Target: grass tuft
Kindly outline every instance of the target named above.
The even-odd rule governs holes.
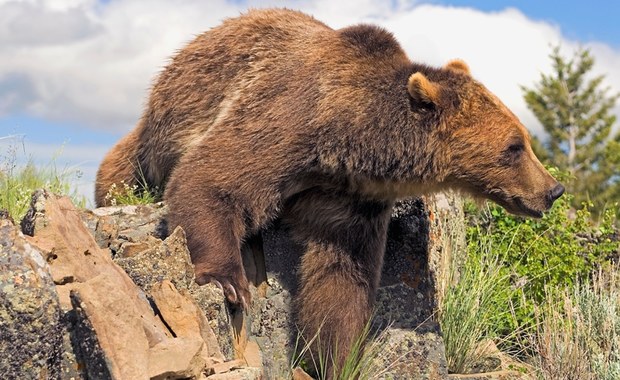
[[[149,204],[154,203],[160,200],[162,196],[160,189],[158,187],[152,188],[149,185],[145,175],[140,166],[137,167],[138,177],[135,184],[129,184],[124,181],[120,181],[120,187],[113,183],[105,196],[105,204],[112,206],[123,205],[132,205]],[[129,164],[136,168],[132,163]]]
[[[79,194],[74,181],[80,178],[82,174],[79,170],[66,168],[59,170],[56,165],[56,156],[46,166],[38,167],[30,160],[24,165],[17,165],[17,145],[10,145],[6,153],[0,159],[0,210],[6,210],[13,219],[20,220],[26,213],[30,205],[31,195],[35,190],[43,188],[55,194],[70,196],[77,207],[85,207],[86,203],[85,197]]]
[[[537,312],[538,328],[534,337],[532,337],[537,353],[534,359],[539,370],[539,376],[544,379],[593,380],[605,380],[620,379],[620,284],[619,268],[615,267],[610,271],[606,272],[599,270],[593,277],[591,281],[578,283],[572,290],[568,288],[554,294],[549,289],[546,301]]]
[[[499,256],[492,253],[490,245],[481,242],[485,250],[478,256],[469,255],[460,274],[452,269],[449,283],[453,284],[446,289],[438,315],[439,322],[443,333],[449,372],[454,373],[471,373],[477,365],[481,363],[486,355],[485,344],[488,340],[497,338],[497,327],[495,321],[505,313],[511,313],[510,297],[508,293],[513,291],[509,284],[509,278],[502,269]]]
[[[302,333],[298,334],[291,363],[291,369],[300,367],[310,373],[314,371],[314,375],[317,380],[331,379],[336,380],[346,380],[353,379],[364,380],[381,379],[395,366],[399,363],[400,356],[387,365],[379,365],[381,358],[394,357],[389,348],[389,342],[388,327],[379,333],[371,333],[371,321],[369,321],[353,344],[351,350],[344,363],[340,368],[328,352],[313,352],[312,347],[321,347],[320,336],[320,329],[311,339],[304,338]],[[333,348],[333,356],[337,357],[338,347]]]

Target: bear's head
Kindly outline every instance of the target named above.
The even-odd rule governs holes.
[[[443,167],[447,168],[443,176],[447,185],[493,201],[512,213],[525,216],[540,217],[564,191],[564,187],[553,178],[536,157],[531,147],[529,133],[514,114],[493,94],[471,76],[467,65],[459,60],[449,62],[442,70],[429,71],[427,76],[419,71],[409,76],[408,91],[413,100],[424,103],[435,111],[438,122],[434,123],[432,141],[439,141],[442,153]]]

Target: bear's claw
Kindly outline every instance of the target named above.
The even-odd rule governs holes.
[[[251,302],[251,295],[247,281],[239,281],[236,285],[232,277],[224,276],[217,276],[204,273],[196,275],[196,282],[200,285],[204,285],[208,283],[212,283],[222,290],[226,298],[230,303],[241,307],[245,311],[249,311],[249,305]]]

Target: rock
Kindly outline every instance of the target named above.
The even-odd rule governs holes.
[[[27,214],[22,221],[22,229],[24,233],[30,236],[29,242],[40,249],[50,266],[54,284],[63,285],[75,282],[84,282],[100,274],[100,267],[112,261],[106,253],[102,253],[94,241],[92,236],[84,226],[69,198],[64,197],[58,198],[40,190],[33,194],[31,207]]]
[[[187,291],[194,299],[199,307],[205,315],[211,328],[214,332],[221,352],[228,361],[235,357],[234,340],[235,333],[231,324],[232,318],[226,306],[222,291],[217,286],[210,284],[199,286],[194,282],[194,272],[186,242],[184,231],[179,226],[165,240],[161,241],[144,251],[134,254],[130,257],[118,257],[114,259],[145,292],[149,292],[154,284],[166,280],[170,281],[179,291]],[[140,225],[148,225],[153,229],[156,224],[152,219],[153,214],[160,215],[162,209],[158,208],[148,213],[148,206],[141,206],[142,213],[148,216],[146,222],[136,217],[130,218],[131,222]],[[132,226],[127,222],[123,225],[126,230],[131,230]],[[152,235],[146,234],[146,239],[152,239]]]
[[[379,379],[422,379],[435,380],[446,379],[447,373],[443,343],[440,333],[435,329],[430,329],[423,327],[417,329],[397,328],[393,325],[383,331],[378,343],[380,349],[373,361],[372,373],[380,374]]]
[[[179,292],[170,281],[166,280],[153,286],[151,290],[151,295],[164,322],[176,337],[183,337],[188,338],[201,337],[205,343],[203,357],[213,357],[222,361],[224,360],[216,337],[202,312],[187,292]]]
[[[259,380],[264,378],[261,373],[261,371],[259,368],[247,367],[239,368],[229,372],[221,373],[208,376],[206,379],[211,380]],[[265,379],[270,379],[269,377]]]
[[[32,206],[22,223],[22,228],[30,234],[29,242],[40,249],[50,264],[50,268],[67,324],[67,331],[72,335],[70,340],[76,348],[77,360],[90,377],[99,378],[106,375],[129,374],[149,375],[143,359],[148,357],[148,348],[173,337],[169,331],[152,309],[147,296],[111,258],[108,250],[100,249],[68,198],[51,195],[43,191],[37,191],[33,196]],[[131,339],[133,345],[126,345],[127,339]]]
[[[76,331],[80,357],[84,360],[87,374],[91,378],[142,379],[147,378],[149,373],[149,340],[144,332],[141,312],[131,297],[116,286],[114,278],[106,274],[102,274],[77,286],[71,293],[72,302],[77,313],[78,321]],[[164,341],[164,337],[160,336],[156,341]]]
[[[114,255],[119,252],[122,252],[123,245],[130,243],[142,243],[150,239],[148,237],[161,237],[167,234],[165,224],[162,223],[162,217],[167,212],[167,208],[162,202],[149,205],[141,205],[119,206],[98,208],[93,210],[84,210],[79,214],[85,223],[95,237],[97,242],[101,248],[109,248]],[[155,242],[153,239],[149,242]]]
[[[233,318],[226,303],[222,290],[213,284],[208,284],[201,286],[194,284],[189,288],[189,293],[203,312],[208,322],[216,336],[221,352],[226,360],[230,360],[234,359],[236,354],[235,347],[235,339],[236,333],[233,324]]]
[[[538,371],[532,366],[523,362],[518,361],[499,350],[495,343],[490,339],[480,343],[478,349],[481,356],[480,360],[471,369],[471,373],[465,374],[450,374],[448,379],[453,380],[531,380],[536,380]]]
[[[171,281],[177,289],[184,290],[189,290],[194,284],[194,272],[186,242],[184,231],[178,226],[172,234],[163,241],[159,240],[159,244],[138,253],[134,253],[131,257],[116,257],[115,262],[122,267],[137,285],[147,292],[149,292],[153,284],[166,280]],[[137,242],[131,244],[143,244],[143,242]]]
[[[246,365],[245,361],[241,359],[237,359],[229,361],[215,364],[214,365],[210,367],[212,371],[214,374],[218,374],[222,373],[229,372],[232,370],[245,367]]]
[[[295,324],[292,307],[293,303],[293,295],[296,290],[298,281],[297,270],[303,249],[291,239],[286,228],[278,222],[262,233],[262,247],[253,246],[253,254],[264,261],[263,274],[249,281],[253,284],[253,301],[251,312],[246,317],[246,325],[250,335],[260,348],[265,359],[263,363],[265,378],[283,378],[290,377],[290,363],[296,347],[297,330]],[[246,271],[252,274],[253,270],[248,270],[247,257],[252,254],[246,249],[244,259]],[[261,272],[255,269],[256,274]]]
[[[465,262],[467,249],[465,236],[466,232],[462,197],[452,192],[447,192],[425,197],[424,201],[427,206],[428,218],[428,243],[427,252],[430,276],[435,285],[435,304],[439,306],[442,302],[441,298],[449,284],[450,279],[458,281],[458,272]],[[450,270],[455,270],[456,276],[450,276]]]
[[[444,284],[448,276],[450,255],[464,246],[454,247],[455,244],[464,244],[464,226],[461,199],[451,194],[440,194],[422,199],[401,202],[396,205],[390,222],[384,267],[376,302],[376,311],[372,326],[379,330],[386,330],[388,343],[383,355],[376,360],[377,367],[383,369],[389,367],[384,373],[388,378],[408,378],[408,374],[415,374],[416,379],[443,379],[447,377],[447,365],[443,342],[438,321],[434,317],[436,310],[440,303],[441,290],[438,284]]]
[[[205,368],[205,360],[202,355],[204,348],[204,342],[200,339],[184,337],[169,339],[156,345],[149,350],[149,376],[151,380],[186,379],[196,379]]]
[[[244,351],[242,357],[246,365],[250,367],[262,368],[264,359],[261,350],[259,346],[255,340],[249,340],[247,343]]]
[[[41,253],[27,242],[24,237],[9,219],[0,217],[0,372],[3,378],[26,379],[59,379],[61,374],[63,331],[59,301],[49,269]]]
[[[68,197],[57,197],[44,191],[37,191],[33,196],[32,205],[22,222],[22,227],[30,233],[29,242],[40,249],[48,259],[53,280],[57,287],[61,303],[69,311],[74,305],[68,300],[69,292],[84,283],[102,274],[119,290],[126,293],[139,310],[144,319],[144,327],[155,331],[167,331],[159,319],[155,316],[145,293],[137,287],[123,269],[113,262],[107,250],[100,249],[80,218],[79,214]]]
[[[452,374],[448,376],[448,379],[453,380],[520,380],[533,379],[536,377],[525,375],[521,372],[509,370],[499,370],[501,371],[487,372],[489,373],[467,374]]]
[[[390,226],[382,279],[377,298],[377,308],[373,324],[374,330],[385,331],[387,352],[375,363],[387,378],[408,379],[414,374],[416,379],[447,379],[447,365],[439,324],[434,318],[440,300],[441,290],[445,286],[450,263],[459,259],[454,257],[458,252],[464,252],[464,228],[462,202],[459,197],[449,193],[399,203],[394,209]],[[254,255],[245,253],[244,258],[247,273],[254,274],[257,278],[247,275],[254,286],[252,311],[245,318],[246,341],[256,340],[264,356],[264,373],[267,378],[282,378],[290,375],[290,359],[298,348],[295,338],[297,333],[291,310],[292,298],[296,291],[298,277],[296,272],[303,249],[289,238],[286,227],[276,223],[263,233],[262,250],[254,248]],[[251,268],[264,257],[264,268]]]
[[[301,368],[300,367],[296,367],[292,372],[292,380],[313,380],[313,378],[309,375]]]
[[[99,209],[81,216],[98,237],[99,244],[110,249],[115,259],[144,291],[151,294],[160,314],[177,337],[185,337],[191,333],[209,341],[198,321],[187,323],[182,315],[190,315],[192,308],[184,297],[192,296],[216,335],[224,360],[241,359],[246,368],[209,376],[238,376],[225,378],[244,378],[239,376],[263,376],[267,378],[291,377],[290,359],[296,349],[296,331],[291,308],[298,280],[296,271],[302,249],[289,238],[285,227],[276,222],[260,236],[249,240],[242,251],[247,275],[252,286],[253,302],[249,315],[229,310],[220,289],[210,284],[200,287],[194,283],[193,272],[182,229],[175,230],[163,241],[158,239],[164,225],[157,219],[165,214],[165,206],[159,205]],[[435,311],[441,301],[441,293],[447,284],[449,263],[459,262],[458,252],[464,252],[464,225],[460,200],[451,193],[403,202],[395,208],[391,221],[383,275],[377,298],[377,312],[373,322],[373,328],[384,333],[386,350],[376,358],[375,366],[388,378],[411,378],[411,373],[420,379],[446,379],[447,373],[443,343],[438,324],[434,319]],[[212,368],[220,359],[206,357]],[[180,314],[176,317],[168,316],[174,310]]]

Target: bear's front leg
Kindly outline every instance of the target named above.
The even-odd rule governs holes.
[[[170,228],[182,226],[186,234],[188,247],[195,270],[196,282],[201,285],[212,282],[221,287],[229,302],[240,305],[244,310],[248,310],[251,300],[249,285],[243,265],[240,250],[242,240],[246,234],[246,228],[242,208],[237,203],[230,200],[230,196],[225,194],[220,190],[208,189],[206,185],[202,185],[200,199],[188,199],[186,188],[192,186],[193,179],[189,178],[184,181],[177,181],[172,178],[168,187],[176,190],[168,193],[167,200],[169,206],[168,223]]]
[[[327,365],[324,374],[330,379],[340,370],[350,354],[352,346],[358,342],[363,347],[363,332],[371,316],[383,262],[388,223],[392,204],[388,202],[361,200],[346,194],[338,195],[317,191],[297,200],[285,217],[290,223],[293,235],[307,245],[301,264],[301,287],[297,299],[298,324],[305,341],[312,342],[311,349],[316,364],[320,354]]]
[[[247,310],[251,300],[249,285],[243,265],[240,249],[251,221],[252,206],[248,197],[243,195],[239,181],[243,180],[233,168],[225,165],[234,165],[234,159],[219,156],[218,150],[206,144],[200,145],[183,157],[171,175],[164,197],[169,209],[167,218],[169,231],[180,225],[186,233],[187,243],[195,270],[196,282],[202,285],[211,282],[221,287],[228,301]]]
[[[249,139],[236,138],[237,129],[229,128],[209,135],[184,155],[173,171],[165,191],[164,198],[169,207],[168,220],[170,230],[180,225],[185,230],[188,246],[195,269],[196,281],[201,284],[212,282],[221,285],[227,298],[231,303],[240,305],[247,311],[251,297],[240,251],[243,241],[248,235],[259,231],[261,227],[277,216],[281,197],[280,190],[284,186],[278,181],[290,173],[290,155],[274,149],[270,150],[255,144]],[[267,153],[258,155],[253,148]],[[278,154],[270,157],[269,152]]]

